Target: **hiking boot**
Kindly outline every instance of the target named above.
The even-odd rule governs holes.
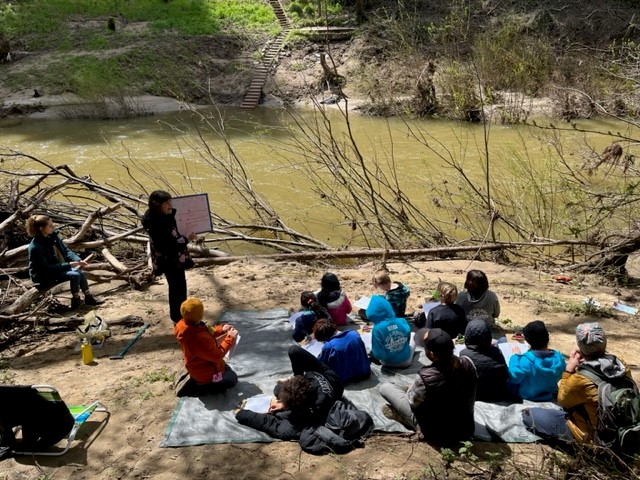
[[[100,305],[104,303],[104,301],[96,298],[91,294],[89,293],[84,295],[84,301],[85,305],[94,306]]]
[[[81,301],[80,297],[74,297],[76,296],[72,297],[70,308],[72,310],[74,310],[78,308],[82,305],[82,301]]]

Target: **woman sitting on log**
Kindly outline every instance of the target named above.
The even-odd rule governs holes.
[[[80,289],[83,293],[85,305],[98,305],[102,303],[91,294],[86,277],[82,269],[88,265],[75,253],[66,246],[54,228],[51,218],[45,215],[33,215],[26,220],[27,233],[32,239],[28,247],[29,265],[29,274],[32,281],[38,290],[44,291],[62,282],[69,281],[72,295],[71,309],[78,308],[82,303],[80,296]]]

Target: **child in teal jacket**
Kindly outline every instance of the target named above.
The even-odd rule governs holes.
[[[383,365],[393,367],[405,368],[411,365],[415,346],[411,339],[411,330],[405,318],[397,318],[391,304],[382,296],[374,295],[371,300],[366,310],[367,319],[375,324],[372,330],[372,346],[371,355]]]
[[[534,401],[548,401],[556,397],[558,390],[558,383],[567,365],[562,354],[555,350],[548,349],[549,335],[544,322],[537,320],[531,322],[524,327],[523,332],[525,339],[532,348],[524,354],[511,356],[509,363],[509,378],[508,385],[512,394],[519,398]]]

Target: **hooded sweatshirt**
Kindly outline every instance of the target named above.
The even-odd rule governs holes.
[[[372,331],[372,348],[371,352],[373,356],[385,365],[391,366],[403,364],[411,357],[412,353],[410,342],[410,328],[407,322],[404,318],[397,318],[390,303],[383,297],[378,295],[374,295],[371,300],[366,310],[366,315],[368,320],[374,323]]]
[[[561,353],[555,350],[529,350],[524,355],[512,355],[509,362],[509,385],[514,395],[523,399],[535,401],[547,401],[553,399],[558,390],[558,383],[566,366],[565,360]]]
[[[224,335],[221,325],[217,325],[210,330],[208,326],[201,322],[197,324],[190,324],[181,319],[174,327],[174,334],[182,349],[185,367],[192,379],[201,385],[212,382],[215,374],[223,374],[225,367],[224,356],[234,344],[234,340],[226,334],[219,344],[216,338]]]
[[[465,291],[460,293],[455,303],[463,308],[466,314],[467,323],[477,318],[483,320],[490,326],[494,325],[495,318],[499,317],[500,311],[500,305],[496,294],[489,290],[487,290],[478,298],[473,297],[469,292]]]
[[[385,293],[385,297],[391,305],[395,313],[396,317],[404,317],[406,312],[406,306],[407,300],[410,295],[410,289],[405,285],[399,282],[396,282],[396,287],[391,289]]]
[[[504,357],[500,349],[491,345],[491,329],[483,320],[475,320],[467,325],[465,332],[465,340],[466,348],[460,352],[460,356],[466,356],[473,362],[478,376],[476,396],[477,401],[491,402],[504,400],[508,399],[507,382],[509,375]]]
[[[594,382],[580,373],[580,365],[575,373],[563,372],[559,385],[557,403],[568,411],[567,425],[573,436],[578,442],[589,443],[593,441],[595,431],[594,427],[597,423],[598,388]],[[631,372],[622,361],[613,355],[606,354],[602,357],[586,362],[605,378],[615,380],[626,376],[631,379]]]
[[[416,321],[416,326],[420,328],[425,327],[429,329],[435,328],[439,328],[445,331],[454,339],[460,335],[464,334],[467,323],[464,310],[461,306],[454,304],[441,304],[428,311],[424,324],[420,324],[421,316]]]
[[[71,269],[69,262],[77,261],[81,260],[79,256],[67,247],[60,237],[56,229],[48,236],[38,235],[33,238],[28,246],[29,268],[29,274],[32,282],[42,289],[54,284],[58,281],[59,277]],[[56,254],[56,250],[59,252],[60,258]]]
[[[316,293],[319,303],[327,310],[337,326],[344,326],[347,322],[347,316],[352,310],[352,305],[343,290],[340,290],[328,292],[321,290]]]

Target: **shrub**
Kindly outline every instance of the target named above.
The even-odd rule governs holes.
[[[547,40],[531,36],[524,32],[516,21],[509,21],[497,29],[490,29],[478,36],[473,45],[473,57],[483,82],[498,90],[517,90],[529,94],[537,92],[550,78],[551,62],[551,46]]]
[[[441,91],[441,104],[443,111],[460,120],[467,121],[475,121],[480,120],[482,113],[482,107],[476,86],[476,76],[470,65],[456,61],[452,61],[445,64],[436,75],[434,79],[437,89]]]

